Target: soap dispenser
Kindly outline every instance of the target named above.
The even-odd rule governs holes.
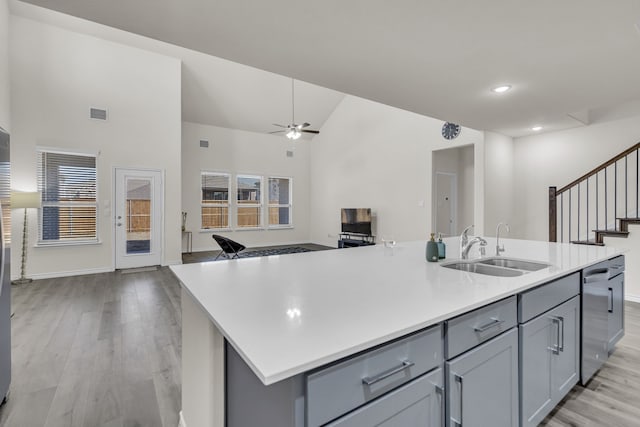
[[[446,248],[445,244],[442,239],[442,233],[438,233],[438,240],[437,244],[438,250],[438,258],[441,259],[445,259],[446,255]]]
[[[427,243],[426,248],[426,260],[430,262],[437,262],[439,257],[438,252],[438,245],[436,241],[435,240],[435,233],[431,233],[430,235],[430,239]]]

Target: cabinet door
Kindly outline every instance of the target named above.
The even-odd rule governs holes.
[[[621,274],[608,281],[609,301],[608,328],[608,349],[609,353],[613,351],[615,344],[624,336],[624,274]]]
[[[521,410],[521,426],[537,426],[553,408],[553,393],[551,371],[553,351],[555,351],[556,323],[549,315],[542,314],[519,327],[520,346]]]
[[[518,354],[518,329],[514,328],[509,331],[469,351],[446,363],[447,389],[447,402],[448,406],[447,425],[451,427],[463,426],[468,427],[515,427],[519,425]]]
[[[441,367],[419,378],[342,417],[337,420],[326,425],[328,427],[393,427],[397,426],[410,427],[441,427],[444,414],[443,373]]]
[[[579,376],[580,328],[580,300],[578,295],[574,298],[520,326],[520,362],[521,381],[520,385],[522,426],[537,426],[571,389],[578,382]]]
[[[558,351],[554,352],[552,359],[551,373],[553,392],[553,406],[560,402],[578,381],[580,369],[579,361],[580,347],[580,304],[579,297],[576,296],[553,310],[549,313],[553,318],[557,320],[558,334],[556,338],[558,347]]]

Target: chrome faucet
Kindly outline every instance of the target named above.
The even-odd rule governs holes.
[[[468,254],[472,246],[477,243],[480,243],[480,252],[481,256],[485,256],[485,248],[487,245],[487,241],[481,237],[477,236],[469,240],[468,235],[469,230],[473,228],[474,224],[464,229],[460,237],[460,251],[461,259],[468,259]]]
[[[505,226],[507,233],[511,232],[510,231],[510,228],[508,224],[500,222],[497,226],[496,229],[496,256],[499,256],[501,252],[505,252],[504,243],[501,247],[499,243],[500,234],[500,230],[501,226]]]
[[[487,245],[487,241],[481,237],[477,236],[468,241],[468,243],[462,248],[461,257],[463,259],[468,259],[468,254],[472,246],[477,243],[480,243],[480,256],[484,256],[486,252],[485,248]]]
[[[463,252],[468,243],[468,233],[474,226],[475,225],[471,225],[467,227],[466,227],[461,234],[460,239],[460,253],[462,259],[463,257]]]

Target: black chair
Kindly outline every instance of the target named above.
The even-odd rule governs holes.
[[[213,234],[212,237],[215,240],[222,250],[215,259],[216,261],[222,254],[228,259],[240,258],[239,257],[238,253],[247,248],[244,245],[222,236]]]

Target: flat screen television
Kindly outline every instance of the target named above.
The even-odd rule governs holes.
[[[341,213],[341,229],[343,233],[348,233],[359,234],[368,236],[372,236],[371,221],[371,208],[342,208]]]

